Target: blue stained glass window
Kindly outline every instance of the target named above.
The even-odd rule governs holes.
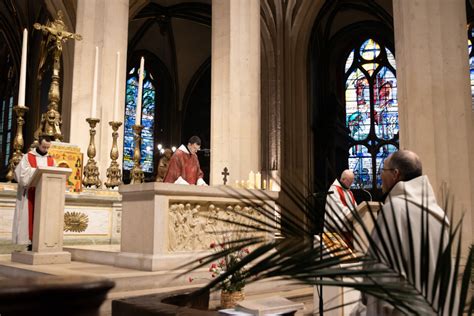
[[[10,158],[10,151],[12,135],[12,127],[13,107],[13,96],[11,96],[9,101],[8,108],[7,128],[5,158],[5,165],[8,165]]]
[[[354,55],[354,50],[352,50],[348,57],[346,61],[345,70],[346,74],[348,70],[349,70],[353,63]]]
[[[144,74],[142,104],[142,110],[141,123],[144,127],[142,131],[142,141],[140,150],[141,156],[141,166],[143,171],[147,173],[152,173],[154,169],[154,164],[153,160],[154,154],[154,129],[156,94],[156,89],[150,79],[151,74],[145,70]],[[132,127],[135,123],[136,111],[136,103],[138,92],[138,75],[133,67],[129,73],[129,79],[127,80],[125,113],[124,136],[124,161],[123,165],[125,170],[131,170],[134,164],[133,160],[133,156],[135,144],[134,140]]]
[[[351,137],[357,140],[363,140],[368,136],[370,129],[370,89],[368,81],[365,75],[360,69],[355,69],[346,81],[346,123],[351,133]]]
[[[469,59],[470,73],[471,93],[472,110],[474,113],[474,55],[473,44],[472,44],[474,40],[474,27],[471,25],[468,32],[468,45]]]
[[[367,39],[361,46],[360,51],[360,56],[364,59],[368,61],[374,60],[375,58],[379,56],[380,52],[380,47],[378,43],[371,39]]]
[[[153,172],[154,134],[155,96],[155,89],[152,83],[148,80],[144,82],[143,93],[143,98],[142,121],[142,125],[145,127],[142,131],[141,157],[141,161],[142,169],[146,172]]]
[[[383,67],[377,74],[376,78],[374,81],[374,123],[376,136],[381,139],[388,140],[392,139],[399,132],[398,115],[396,76],[386,67]]]
[[[393,53],[387,48],[371,39],[370,38],[350,52],[345,65],[346,76],[345,89],[346,125],[349,130],[352,144],[349,150],[348,167],[354,170],[355,178],[352,188],[360,188],[369,189],[382,186],[379,169],[386,157],[391,153],[397,150],[398,135],[399,131],[397,94],[396,65]]]
[[[377,176],[376,178],[378,187],[381,187],[382,184],[381,179],[381,173],[384,163],[385,159],[392,153],[396,152],[399,149],[393,145],[388,144],[386,145],[381,146],[376,156],[376,170]]]
[[[354,181],[352,187],[355,188],[364,188],[364,189],[372,187],[372,157],[368,150],[366,146],[360,145],[355,145],[349,149],[349,169],[353,170],[355,176]]]

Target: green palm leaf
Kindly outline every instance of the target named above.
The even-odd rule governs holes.
[[[268,195],[263,200],[251,191],[252,199],[242,198],[237,191],[230,188],[226,192],[260,213],[262,219],[258,219],[242,211],[238,213],[243,220],[224,220],[237,228],[231,233],[238,237],[242,232],[260,234],[259,237],[234,238],[223,251],[206,256],[197,262],[193,262],[186,274],[209,263],[246,247],[253,247],[252,251],[239,262],[205,286],[201,291],[219,288],[223,280],[246,267],[247,274],[240,276],[248,282],[277,277],[303,284],[348,287],[362,292],[364,296],[373,297],[385,301],[399,311],[406,314],[433,315],[456,315],[473,309],[472,298],[469,294],[472,275],[474,252],[472,246],[466,259],[462,261],[460,240],[462,233],[460,223],[449,225],[447,219],[441,219],[440,231],[450,233],[442,233],[438,244],[432,244],[431,237],[434,232],[427,228],[438,219],[433,217],[426,207],[427,201],[424,193],[420,202],[421,210],[418,215],[421,226],[417,227],[410,213],[414,211],[413,203],[406,198],[403,215],[395,211],[391,200],[387,201],[390,211],[380,213],[377,219],[369,211],[374,227],[371,233],[355,209],[350,210],[354,222],[361,226],[361,233],[354,236],[354,244],[358,247],[369,246],[370,252],[350,254],[347,249],[329,248],[319,242],[315,242],[314,233],[324,213],[324,202],[308,199],[290,183],[283,183],[281,193],[289,203],[281,206],[281,217],[276,217]],[[334,212],[336,218],[325,217],[324,226],[337,234],[350,229],[338,214],[342,212]],[[430,271],[430,260],[436,258],[434,268]],[[277,233],[281,226],[282,235],[269,233]],[[447,201],[444,209],[450,209]],[[407,226],[400,229],[403,222]],[[423,193],[428,189],[423,187]]]

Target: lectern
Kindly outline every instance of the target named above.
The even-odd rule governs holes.
[[[63,238],[64,216],[65,196],[66,180],[72,170],[68,168],[46,167],[38,167],[35,172],[31,180],[30,185],[36,187],[35,194],[34,222],[33,231],[33,240],[32,251],[12,252],[12,261],[17,262],[34,265],[41,264],[46,264],[69,263],[71,259],[71,253],[63,251]]]
[[[323,286],[323,292],[324,308],[329,310],[323,314],[329,316],[349,315],[352,309],[356,307],[356,301],[358,301],[360,297],[360,293],[354,289],[332,286]],[[358,205],[356,209],[364,225],[368,232],[372,232],[374,225],[374,221],[377,217],[378,213],[382,206],[381,202],[363,201]],[[352,218],[353,230],[353,235],[357,238],[359,242],[354,242],[354,251],[361,253],[366,253],[368,249],[368,239],[360,223]],[[318,311],[319,307],[319,286],[314,286],[314,311]],[[341,268],[345,268],[343,264]]]
[[[376,219],[379,210],[381,209],[382,205],[380,202],[366,201],[362,201],[357,207],[358,214],[359,214],[366,229],[371,232],[374,226],[373,218]],[[353,235],[357,237],[360,241],[360,244],[354,242],[354,246],[356,250],[362,253],[366,253],[368,244],[368,239],[361,226],[357,221],[353,221]],[[369,214],[372,213],[372,215]]]

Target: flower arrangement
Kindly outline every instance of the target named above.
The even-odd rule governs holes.
[[[211,263],[209,270],[213,279],[223,274],[230,269],[231,269],[245,257],[249,252],[249,248],[244,248],[234,252],[230,252],[222,257],[216,262]],[[231,293],[241,291],[244,287],[246,283],[246,277],[247,271],[243,268],[236,271],[232,274],[227,277],[221,284],[221,288],[223,292]],[[214,250],[217,253],[228,249],[231,247],[224,243],[216,243],[214,242],[210,244],[210,248]],[[191,282],[196,279],[190,277],[189,280]]]

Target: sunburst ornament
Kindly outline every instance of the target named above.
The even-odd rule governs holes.
[[[77,211],[69,212],[69,211],[64,213],[64,231],[67,232],[74,232],[78,233],[83,232],[87,229],[89,220],[88,215],[80,212],[75,212]]]

